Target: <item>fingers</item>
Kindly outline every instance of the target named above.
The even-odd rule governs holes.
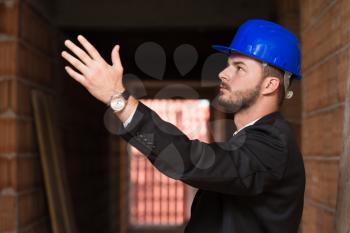
[[[121,68],[119,67],[122,67],[122,64],[121,63],[119,51],[120,47],[121,46],[117,45],[113,48],[112,53],[113,54],[111,54],[113,66]]]
[[[66,47],[70,49],[76,56],[86,64],[89,64],[91,62],[91,58],[86,52],[76,45],[71,41],[70,40],[66,40],[64,43]]]
[[[101,58],[101,57],[99,53],[95,48],[86,38],[81,35],[79,35],[78,38],[78,40],[88,53],[92,58],[96,60],[100,60]]]
[[[74,79],[83,85],[84,85],[85,81],[86,81],[84,76],[75,71],[70,67],[69,66],[65,66],[65,69],[68,74]]]
[[[85,74],[86,74],[87,70],[87,67],[79,60],[67,52],[65,51],[64,50],[61,54],[64,59],[66,60],[73,66],[82,73]]]

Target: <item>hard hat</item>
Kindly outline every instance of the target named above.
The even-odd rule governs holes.
[[[300,44],[298,39],[294,34],[278,24],[265,20],[253,19],[255,20],[248,20],[240,26],[231,43],[230,46],[214,45],[212,47],[217,50],[228,54],[235,52],[251,57],[288,72],[292,73],[297,80],[302,78],[300,73],[301,63]]]

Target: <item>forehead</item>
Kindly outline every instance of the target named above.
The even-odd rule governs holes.
[[[253,58],[240,54],[236,53],[231,53],[228,58],[228,62],[229,64],[238,63],[242,63],[243,65],[250,66],[257,66],[261,67],[261,65],[262,63]]]

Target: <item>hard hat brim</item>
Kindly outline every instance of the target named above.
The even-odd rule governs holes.
[[[226,46],[220,45],[212,45],[212,48],[222,53],[229,55],[233,53],[236,53],[241,54],[245,56],[253,58],[257,60],[262,61],[259,58],[254,56],[254,55],[242,53],[242,52]],[[300,80],[302,77],[298,75],[294,74],[295,79]],[[280,68],[281,70],[281,67],[277,67]],[[283,71],[283,68],[282,69]]]

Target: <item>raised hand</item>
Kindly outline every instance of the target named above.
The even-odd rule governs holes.
[[[115,46],[112,51],[112,65],[108,64],[101,56],[94,46],[86,39],[79,34],[78,39],[83,48],[81,48],[69,40],[66,40],[64,44],[71,51],[69,52],[63,51],[61,55],[66,60],[75,68],[75,70],[68,66],[64,68],[70,76],[81,84],[96,98],[106,104],[108,104],[111,97],[118,92],[122,92],[124,88],[122,83],[123,69],[120,59],[119,52],[119,45]]]

